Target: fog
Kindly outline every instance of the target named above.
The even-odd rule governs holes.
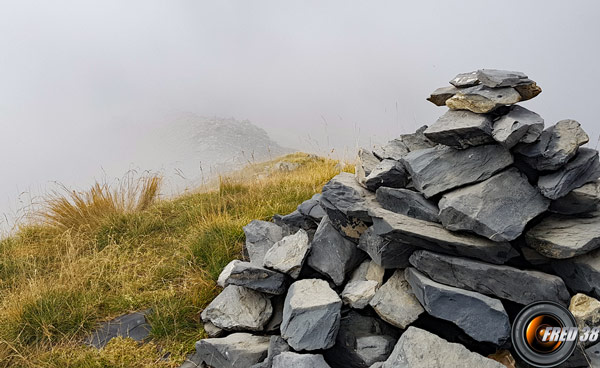
[[[595,147],[600,131],[593,88],[600,85],[597,65],[600,55],[600,3],[593,1],[427,1],[415,2],[381,1],[126,1],[4,1],[0,3],[0,142],[2,177],[0,181],[0,213],[13,213],[57,182],[76,188],[85,187],[99,177],[119,177],[130,169],[161,170],[164,158],[148,138],[171,123],[169,116],[182,112],[247,119],[266,130],[280,145],[337,157],[349,157],[357,146],[382,142],[431,122],[445,111],[424,100],[433,89],[444,85],[457,73],[485,67],[524,71],[545,90],[541,95],[523,105],[541,114],[549,125],[566,118],[577,119],[589,133]]]

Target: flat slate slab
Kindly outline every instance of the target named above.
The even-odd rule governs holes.
[[[600,299],[600,248],[589,253],[575,257],[558,261],[552,262],[552,268],[556,274],[560,276],[568,287],[574,292],[581,293]]]
[[[220,329],[238,331],[242,330],[249,331],[262,331],[272,315],[273,311],[271,301],[263,294],[253,290],[244,287],[233,285],[229,285],[205,308],[201,315],[203,321],[208,321]]]
[[[597,180],[575,189],[565,196],[556,200],[551,203],[550,210],[555,213],[567,215],[571,215],[588,214],[600,210],[600,180]]]
[[[388,323],[394,326],[404,329],[417,319],[424,311],[422,307],[419,303],[405,278],[403,270],[397,270],[385,284],[381,286],[369,303],[381,318]]]
[[[358,248],[366,252],[375,263],[385,269],[392,269],[403,268],[409,265],[408,260],[410,256],[416,248],[410,244],[383,238],[375,233],[373,227],[369,227],[363,234],[359,240]]]
[[[384,159],[374,168],[366,178],[364,182],[365,187],[372,191],[376,191],[378,187],[386,186],[384,187],[403,188],[411,181],[408,173],[400,161],[389,159]]]
[[[513,87],[524,84],[528,84],[532,82],[524,73],[516,71],[512,71],[493,69],[481,69],[476,72],[477,79],[478,79],[480,83],[491,88],[509,87]]]
[[[511,87],[492,88],[482,85],[478,85],[472,87],[462,88],[458,90],[454,96],[446,100],[446,106],[453,110],[467,110],[479,114],[489,113],[500,107],[508,105],[512,105],[522,100],[522,97],[516,89]]]
[[[453,86],[447,86],[445,87],[441,87],[435,90],[431,94],[427,99],[429,101],[438,106],[445,106],[447,100],[455,95],[459,90],[459,89]]]
[[[261,336],[256,336],[246,333],[235,333],[222,338],[212,338],[200,340],[196,344],[196,354],[194,359],[200,363],[204,363],[211,367],[218,368],[247,368],[264,360],[267,355],[269,344],[269,337]]]
[[[287,289],[288,278],[285,274],[254,265],[249,262],[236,262],[233,266],[225,282],[225,285],[232,285],[243,286],[250,289],[269,294],[278,295],[285,293]]]
[[[436,145],[436,144],[428,139],[423,133],[428,128],[426,124],[415,131],[415,133],[408,134],[404,134],[399,137],[388,142],[386,145],[376,148],[373,152],[375,156],[382,160],[386,159],[399,160],[409,152],[421,149],[430,148]]]
[[[505,115],[501,116],[498,120],[494,121],[492,134],[495,140],[507,148],[511,148],[519,143],[523,143],[527,144],[535,142],[541,135],[544,129],[544,121],[541,116],[521,106],[515,105]]]
[[[358,151],[357,159],[355,167],[355,172],[356,178],[359,183],[363,185],[365,184],[366,177],[368,177],[373,169],[379,164],[380,160],[369,150],[362,148]]]
[[[564,166],[557,171],[549,174],[540,176],[538,182],[538,186],[543,195],[554,200],[565,196],[573,190],[587,183],[597,180],[600,176],[600,164],[598,151],[587,148],[580,148],[576,156]]]
[[[437,120],[434,124],[430,126],[424,131],[424,135],[433,142],[457,148],[466,148],[472,146],[476,146],[493,143],[492,130],[493,123],[492,117],[484,114],[477,114],[469,111],[459,110],[449,110]]]
[[[146,317],[152,310],[144,310],[146,311],[136,312],[120,316],[110,321],[104,323],[86,339],[85,344],[99,349],[104,348],[110,340],[116,337],[130,338],[136,341],[140,342],[146,339],[150,335],[151,326],[146,322]]]
[[[376,199],[383,208],[393,212],[409,216],[414,218],[432,222],[440,222],[439,217],[439,208],[435,203],[425,198],[421,193],[402,188],[396,188],[382,187],[376,190]]]

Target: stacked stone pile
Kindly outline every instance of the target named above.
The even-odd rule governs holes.
[[[597,151],[582,146],[590,140],[577,121],[563,120],[545,129],[541,116],[515,103],[536,97],[542,90],[523,73],[484,69],[459,75],[447,86],[434,91],[428,99],[436,105],[450,108],[434,124],[393,140],[381,147],[359,150],[355,174],[341,173],[324,186],[322,193],[305,202],[289,215],[275,217],[273,222],[253,221],[246,226],[245,261],[233,261],[224,269],[218,281],[223,291],[201,314],[209,338],[199,341],[194,361],[201,366],[221,367],[355,367],[526,367],[511,355],[510,329],[512,321],[523,306],[536,301],[554,301],[570,308],[580,324],[592,326],[600,321],[600,245],[600,163]],[[598,361],[598,346],[582,346],[564,367],[585,367]]]

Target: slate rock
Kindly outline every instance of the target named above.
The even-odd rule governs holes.
[[[203,324],[203,326],[204,330],[209,337],[220,337],[224,335],[225,335],[225,330],[221,329],[217,327],[209,321],[208,321]]]
[[[540,177],[538,181],[538,186],[543,195],[554,200],[565,196],[573,190],[582,186],[587,183],[597,180],[600,176],[600,164],[598,151],[586,148],[581,148],[575,158],[557,171]]]
[[[341,294],[341,296],[343,303],[355,309],[362,309],[366,307],[374,296],[379,286],[378,281],[350,281],[345,286]]]
[[[430,126],[424,131],[424,135],[431,141],[448,146],[463,149],[472,146],[476,146],[493,143],[492,130],[493,125],[491,116],[483,114],[477,114],[469,111],[459,110],[449,110],[437,120],[434,124]]]
[[[366,179],[374,168],[379,165],[380,161],[371,151],[363,148],[358,151],[357,157],[357,161],[355,167],[355,171],[356,179],[360,184],[364,185]]]
[[[388,159],[384,159],[376,166],[366,178],[364,184],[366,188],[372,191],[376,191],[379,187],[383,186],[397,188],[401,188],[406,187],[410,179],[409,175],[401,162],[399,161]]]
[[[295,351],[328,349],[333,346],[339,328],[341,315],[340,313],[342,302],[336,292],[331,289],[326,281],[314,279],[298,280],[290,286],[284,305],[283,321],[281,327],[282,336]]]
[[[385,274],[385,269],[372,260],[365,260],[354,270],[348,282],[359,281],[376,281],[379,287],[383,283],[383,279]]]
[[[399,137],[391,141],[386,145],[378,148],[373,151],[375,156],[382,160],[386,159],[399,160],[408,153],[416,150],[434,147],[436,144],[428,139],[424,134],[424,131],[428,128],[426,124],[415,131],[415,133],[408,134],[404,134]]]
[[[431,201],[426,199],[421,193],[406,189],[398,188],[380,187],[376,192],[376,199],[383,208],[399,214],[401,214],[426,221],[435,222],[440,222],[439,217],[439,209],[437,205]]]
[[[286,236],[272,246],[266,253],[264,257],[264,267],[288,274],[292,278],[296,279],[299,275],[302,267],[310,249],[310,244],[308,235],[305,230],[300,229],[295,234]]]
[[[269,333],[278,333],[282,322],[283,316],[283,311],[285,300],[286,294],[281,294],[283,295],[278,295],[271,297],[271,302],[273,310],[272,316],[268,322],[265,327],[265,331]]]
[[[548,258],[559,259],[569,258],[584,254],[600,247],[600,213],[595,213],[592,217],[584,218],[574,217],[570,217],[559,215],[552,215],[546,218],[527,232],[526,237],[527,245]]]
[[[285,293],[287,289],[287,282],[288,278],[285,274],[254,265],[249,262],[239,262],[234,265],[226,281],[226,285],[232,285],[243,286],[247,288],[268,294],[277,295]]]
[[[244,287],[233,285],[229,285],[205,308],[201,315],[202,320],[206,322],[210,322],[217,327],[226,330],[236,330],[261,331],[269,320],[273,312],[272,306],[270,300],[261,293]]]
[[[455,95],[459,90],[459,89],[453,86],[449,86],[443,87],[437,89],[433,92],[431,94],[427,99],[429,101],[438,106],[445,106],[447,100]]]
[[[461,188],[445,194],[439,203],[441,221],[445,228],[454,231],[470,231],[496,241],[512,241],[520,236],[529,222],[548,209],[551,202],[529,183],[527,177],[515,168],[511,168],[493,176],[483,182]]]
[[[302,229],[307,231],[315,228],[316,226],[315,222],[310,218],[302,214],[298,209],[286,215],[282,215],[276,214],[273,217],[273,222],[278,225],[282,227],[284,235],[290,234]]]
[[[455,343],[451,343],[427,331],[414,327],[409,327],[405,333],[401,336],[392,353],[388,359],[379,367],[384,368],[435,368],[458,367],[497,368],[507,368],[498,362],[497,362],[470,351],[462,345]]]
[[[312,242],[311,247],[311,251],[307,262],[310,267],[328,277],[338,286],[343,284],[347,274],[353,270],[365,258],[365,254],[357,248],[356,244],[342,236],[334,227],[331,223],[328,217],[324,217],[319,225]]]
[[[273,368],[331,368],[325,361],[322,355],[312,354],[301,354],[290,352],[285,352],[276,356],[273,361]]]
[[[560,277],[532,270],[522,270],[512,267],[501,265],[494,265],[474,260],[443,255],[427,251],[417,251],[410,257],[410,263],[419,271],[436,282],[466,290],[473,291],[503,299],[509,300],[523,305],[527,305],[536,301],[553,301],[564,305],[568,304],[570,296],[565,284]]]
[[[552,202],[550,206],[550,211],[560,214],[569,215],[575,215],[588,214],[600,210],[600,180],[596,180],[572,191],[567,195]]]
[[[480,82],[482,84],[491,88],[510,87],[514,87],[518,85],[524,84],[528,84],[532,82],[524,73],[515,71],[511,71],[494,69],[481,69],[476,72],[477,78]]]
[[[509,242],[495,242],[485,238],[469,234],[452,232],[445,229],[439,224],[420,220],[388,211],[384,209],[374,209],[371,213],[373,217],[373,233],[386,239],[393,240],[420,248],[443,253],[479,259],[489,263],[502,264],[519,255]]]
[[[286,341],[280,336],[271,336],[270,338],[267,356],[265,360],[262,362],[252,366],[251,368],[272,368],[274,358],[278,355],[282,353],[290,351],[290,348]]]
[[[562,120],[542,132],[538,140],[531,144],[521,144],[515,147],[515,152],[519,153],[528,164],[537,170],[544,171],[557,170],[566,164],[569,160],[575,156],[580,146],[588,142],[589,138],[578,122],[574,120]]]
[[[385,321],[394,326],[404,329],[418,318],[424,311],[423,307],[419,303],[405,278],[403,270],[397,270],[385,284],[381,286],[369,303],[380,317]]]
[[[503,349],[502,349],[488,356],[489,359],[499,362],[507,368],[517,368],[516,361],[512,355],[509,350]]]
[[[455,87],[459,87],[460,88],[465,87],[469,87],[474,86],[480,84],[480,82],[477,76],[477,71],[473,71],[475,72],[461,73],[459,74],[449,82],[449,83]]]
[[[519,143],[523,143],[527,144],[535,142],[541,135],[544,129],[544,121],[541,116],[527,109],[517,105],[513,105],[507,114],[504,115],[494,122],[493,127],[492,135],[497,142],[508,148],[512,148]]]
[[[269,337],[260,336],[256,336],[246,333],[235,333],[222,338],[212,338],[200,340],[196,344],[197,357],[199,362],[206,363],[208,366],[216,368],[246,368],[264,360],[267,355],[269,344]]]
[[[320,205],[321,194],[317,193],[310,199],[305,201],[296,208],[303,216],[311,219],[318,224],[326,214]]]
[[[577,293],[582,293],[600,299],[600,249],[592,252],[579,256],[551,263],[552,267],[558,276],[562,278],[567,286],[573,291]]]
[[[86,338],[85,344],[98,349],[104,348],[109,341],[116,337],[130,338],[136,341],[140,342],[146,339],[149,335],[152,327],[146,322],[146,317],[152,310],[143,310],[145,311],[136,312],[123,315],[100,325],[99,328]]]
[[[261,267],[263,264],[265,253],[270,249],[273,244],[282,239],[284,235],[283,230],[281,227],[271,222],[257,220],[253,220],[243,228],[246,238],[245,246],[249,256],[250,262]]]
[[[410,174],[414,185],[427,199],[436,195],[461,186],[485,180],[513,163],[513,158],[510,151],[499,145],[485,145],[462,150],[442,146],[411,152],[403,158],[403,163]]]
[[[376,234],[373,228],[369,227],[363,234],[359,240],[358,248],[366,252],[376,264],[386,269],[390,269],[403,268],[407,266],[409,257],[416,248],[409,243],[386,239]]]
[[[479,293],[444,285],[433,281],[420,272],[413,268],[406,268],[405,276],[415,295],[425,310],[432,316],[454,323],[468,335],[476,341],[490,343],[500,346],[507,342],[510,338],[511,328],[508,316],[501,302]]]
[[[511,87],[495,88],[491,88],[484,85],[478,85],[476,86],[459,89],[455,95],[446,100],[446,106],[453,110],[467,110],[478,114],[482,114],[491,112],[502,106],[512,105],[522,100],[521,96],[517,90]]]
[[[234,260],[227,264],[221,272],[218,278],[217,283],[221,288],[226,288],[224,287],[228,286],[227,280],[229,277],[236,264],[243,262],[239,260]]]

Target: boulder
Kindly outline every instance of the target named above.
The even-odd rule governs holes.
[[[339,328],[341,316],[340,312],[342,303],[336,292],[331,289],[326,281],[314,279],[307,279],[297,281],[291,285],[285,300],[281,330],[282,336],[295,351],[328,349],[333,346]]]
[[[476,341],[490,343],[500,346],[506,343],[510,339],[511,328],[508,316],[502,304],[499,300],[491,298],[479,293],[444,285],[431,280],[414,268],[406,268],[405,276],[415,295],[423,307],[430,315],[453,323]]]
[[[500,145],[485,145],[462,150],[440,146],[433,148],[411,152],[403,158],[403,163],[410,174],[415,188],[429,198],[455,188],[485,180],[513,163],[513,158],[510,152]]]
[[[408,261],[409,257],[416,248],[408,243],[386,239],[374,233],[374,229],[371,227],[364,233],[359,240],[358,248],[366,252],[375,263],[381,267],[388,269],[404,268],[409,265]]]
[[[305,230],[300,229],[297,233],[285,237],[273,245],[266,253],[264,257],[264,267],[288,274],[292,278],[296,279],[299,275],[302,267],[310,249],[309,237]]]
[[[282,239],[284,235],[283,230],[281,227],[271,222],[257,220],[253,220],[243,228],[246,238],[245,246],[251,263],[262,267],[265,253],[270,249],[273,244]]]
[[[552,215],[546,218],[527,232],[526,237],[527,244],[541,254],[549,258],[558,259],[570,258],[587,253],[599,247],[600,247],[600,213],[596,213],[591,217],[586,218],[572,217],[568,217],[560,215]]]
[[[200,340],[196,344],[196,358],[199,363],[204,363],[211,367],[218,368],[247,368],[265,359],[269,345],[269,337],[260,336],[256,336],[246,333],[235,333],[222,338],[212,338]]]
[[[376,191],[379,187],[383,186],[395,188],[401,188],[406,187],[410,179],[409,175],[401,162],[390,159],[384,159],[376,166],[366,178],[364,182],[365,187],[372,191]]]
[[[397,270],[385,284],[381,286],[369,303],[380,317],[385,321],[394,326],[405,329],[425,311],[419,303],[404,276],[403,270]]]
[[[438,206],[434,203],[428,200],[420,193],[411,190],[400,188],[396,188],[380,187],[376,192],[376,198],[382,208],[401,214],[426,221],[435,222],[440,222],[438,214],[439,210]]]
[[[372,260],[365,260],[354,270],[348,282],[359,281],[376,281],[380,287],[383,282],[383,280],[385,273],[385,269]]]
[[[390,240],[437,252],[479,259],[490,263],[501,264],[517,256],[518,252],[507,242],[496,242],[474,235],[462,233],[456,233],[446,230],[439,224],[420,220],[388,211],[384,209],[375,209],[371,212],[374,223],[372,228],[374,234]]]
[[[388,359],[379,367],[384,368],[433,368],[456,367],[499,368],[506,368],[502,364],[470,351],[462,345],[455,343],[451,343],[427,331],[414,327],[409,327],[405,333],[401,336],[392,353]]]
[[[331,368],[325,361],[322,355],[310,354],[301,354],[290,352],[285,352],[276,356],[273,360],[272,368]]]
[[[583,293],[598,299],[600,299],[600,249],[577,257],[567,259],[552,263],[552,267],[556,273],[562,278],[567,286],[573,291],[577,293]]]
[[[541,116],[527,109],[517,105],[511,107],[508,113],[502,116],[494,122],[493,127],[492,135],[497,142],[508,148],[512,148],[519,143],[525,143],[527,144],[535,142],[540,136],[544,129],[544,121]]]
[[[227,281],[231,273],[231,272],[236,265],[237,264],[243,262],[239,260],[234,260],[227,264],[221,272],[218,278],[217,283],[221,288],[226,288],[224,287],[228,286]]]
[[[443,115],[431,126],[424,131],[424,135],[431,141],[448,146],[463,149],[472,146],[477,146],[495,142],[492,136],[492,118],[484,114],[477,114],[469,111],[459,110],[449,110]]]
[[[532,270],[522,270],[512,267],[501,265],[494,265],[474,260],[443,255],[427,251],[417,251],[410,257],[410,263],[419,271],[433,280],[439,283],[496,297],[502,299],[506,299],[524,305],[539,301],[553,301],[567,306],[570,296],[568,290],[560,277]]]
[[[307,261],[309,266],[320,273],[328,277],[338,286],[343,285],[346,275],[350,272],[365,258],[365,254],[357,248],[356,244],[342,236],[334,227],[331,223],[328,217],[324,217],[319,225],[312,242],[311,247],[311,251]]]
[[[464,87],[469,87],[474,86],[480,84],[480,82],[477,76],[477,72],[475,70],[474,72],[462,73],[459,74],[449,82],[449,83],[455,87],[461,88]]]
[[[596,180],[572,191],[567,195],[552,202],[550,206],[550,211],[560,214],[569,215],[576,215],[587,214],[598,211],[600,210],[600,180]]]
[[[244,287],[233,285],[229,285],[203,310],[201,317],[204,322],[210,322],[215,326],[221,329],[228,330],[233,330],[262,331],[269,320],[273,312],[271,301],[261,293]]]
[[[362,148],[358,152],[356,165],[355,166],[355,171],[356,179],[360,184],[364,185],[366,179],[370,174],[373,169],[379,164],[380,160],[369,150]]]
[[[310,199],[305,201],[297,207],[297,210],[305,217],[309,218],[317,224],[320,222],[322,218],[326,215],[320,204],[321,193],[317,193]]]
[[[446,106],[453,110],[467,110],[479,114],[489,113],[500,107],[508,105],[512,105],[522,100],[520,93],[516,89],[511,87],[495,88],[491,88],[484,85],[477,85],[472,87],[462,88],[457,91],[454,96],[446,100]]]
[[[512,241],[520,236],[528,223],[533,219],[547,210],[551,201],[541,195],[539,191],[529,183],[527,177],[515,168],[511,168],[496,175],[480,183],[464,187],[445,194],[439,203],[441,221],[445,228],[454,231],[470,231],[496,241]]]
[[[387,145],[377,148],[373,152],[378,158],[382,160],[386,159],[399,160],[408,153],[416,150],[434,147],[435,143],[430,141],[423,133],[427,129],[427,125],[421,127],[414,133],[408,134],[404,134],[388,143]]]
[[[243,286],[250,289],[262,292],[267,294],[278,295],[285,293],[287,289],[287,282],[288,278],[285,274],[254,265],[249,262],[236,262],[230,272],[230,273],[225,282],[226,285],[232,285]]]
[[[481,84],[491,88],[512,87],[524,84],[529,84],[532,82],[524,73],[515,71],[500,70],[496,69],[481,69],[476,72],[477,78]]]
[[[351,281],[346,284],[343,291],[342,290],[341,296],[343,303],[355,309],[362,309],[366,307],[374,296],[380,284],[376,281]]]
[[[254,365],[250,368],[272,368],[274,358],[282,353],[290,351],[290,348],[286,341],[280,336],[271,336],[270,338],[267,356],[263,362]]]
[[[430,96],[427,100],[438,106],[445,106],[447,100],[455,95],[459,90],[459,89],[453,86],[443,87],[439,88],[432,92]]]
[[[573,160],[569,162],[558,171],[545,175],[539,177],[538,186],[543,195],[554,200],[565,196],[573,190],[582,186],[587,183],[597,180],[600,176],[600,163],[598,155],[598,151],[586,148],[581,148]]]

